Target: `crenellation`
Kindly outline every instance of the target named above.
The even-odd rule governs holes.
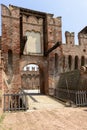
[[[62,24],[61,20],[62,22],[61,17],[56,17],[55,19],[54,17],[54,22],[56,26],[61,27],[62,25]]]
[[[67,31],[65,32],[66,44],[73,45],[75,45],[75,38],[74,40],[75,36],[74,38],[74,32],[71,32],[71,33]]]
[[[8,7],[2,4],[1,5],[1,15],[4,16],[11,16],[11,13]]]
[[[79,45],[82,45],[87,44],[87,34],[78,34]]]
[[[11,13],[11,17],[16,18],[20,18],[20,12],[19,8],[14,7],[10,5],[9,4],[9,9]]]

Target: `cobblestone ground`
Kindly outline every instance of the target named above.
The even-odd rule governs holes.
[[[12,113],[11,112],[7,113],[4,114],[4,118],[2,122],[0,120],[0,130],[87,130],[87,108],[79,108],[65,107],[64,105],[53,99],[48,96],[40,95],[30,95],[29,100],[28,99],[30,107],[29,108],[30,110],[24,112],[20,112]]]

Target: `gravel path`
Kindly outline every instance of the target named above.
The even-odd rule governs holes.
[[[61,104],[57,101],[49,97],[43,95],[39,96],[32,95],[32,97],[29,97],[29,102],[31,106],[30,105],[30,110],[24,112],[20,112],[12,113],[11,112],[3,114],[5,115],[5,116],[3,121],[1,125],[0,123],[0,130],[87,130],[87,108],[79,108],[65,107],[65,106]]]

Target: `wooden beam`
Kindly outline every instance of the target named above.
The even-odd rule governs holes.
[[[45,53],[45,57],[46,56],[55,49],[61,45],[61,42],[57,42],[56,44]]]

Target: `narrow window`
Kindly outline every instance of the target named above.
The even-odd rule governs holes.
[[[8,50],[8,66],[11,70],[12,69],[13,63],[13,57],[12,50]]]
[[[63,56],[63,71],[65,71],[65,56]]]
[[[58,72],[58,55],[59,54],[55,53],[55,72]]]
[[[72,57],[73,56],[69,55],[68,60],[69,69],[71,70],[72,61]]]
[[[81,58],[81,66],[84,66],[85,62],[85,59],[83,55]]]
[[[78,69],[78,56],[75,56],[75,69]]]
[[[86,63],[84,64],[87,64],[87,58],[85,61]]]

